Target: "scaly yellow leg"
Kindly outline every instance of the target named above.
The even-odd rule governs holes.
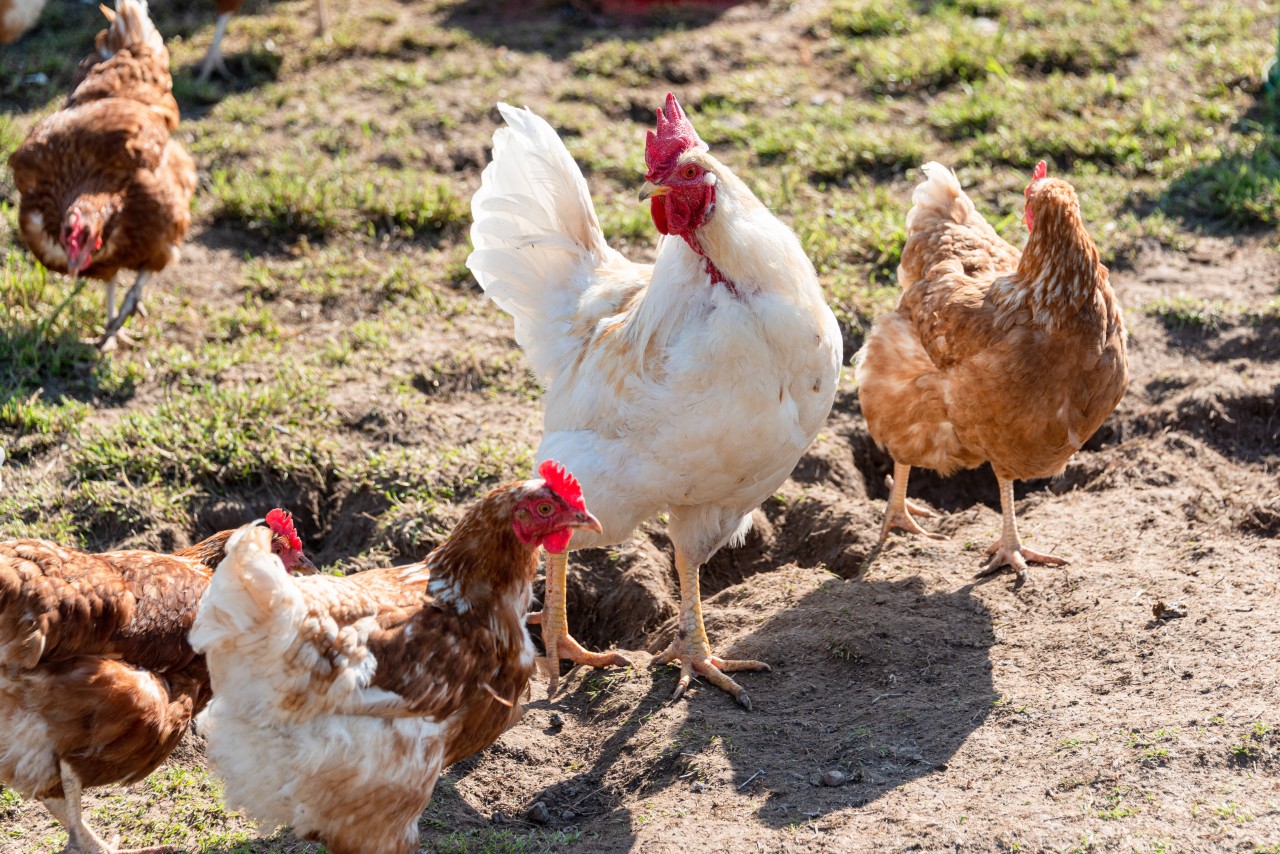
[[[945,535],[929,532],[920,527],[913,517],[912,513],[927,517],[936,515],[933,511],[908,500],[906,496],[908,480],[911,467],[895,461],[891,493],[887,506],[879,542],[884,543],[891,531],[898,529],[938,540],[948,539]]]
[[[1016,522],[1013,486],[1015,482],[998,477],[1000,492],[1003,522],[1001,537],[985,551],[991,557],[977,577],[981,577],[993,574],[1006,565],[1014,569],[1016,578],[1020,581],[1025,579],[1028,567],[1028,561],[1046,565],[1065,565],[1068,561],[1058,556],[1036,552],[1024,546],[1021,541]]]
[[[699,578],[699,566],[693,564],[677,549],[675,560],[681,588],[681,611],[676,636],[668,647],[652,661],[655,665],[668,664],[680,659],[681,674],[672,700],[680,699],[688,686],[695,671],[715,686],[727,692],[748,711],[753,707],[747,692],[725,673],[743,671],[771,671],[770,665],[754,660],[727,660],[713,656],[705,629],[700,601]]]
[[[559,684],[559,661],[565,660],[594,667],[621,666],[631,666],[630,660],[617,653],[592,653],[581,646],[568,632],[566,595],[567,551],[559,554],[548,554],[544,600],[544,611],[529,615],[528,622],[541,625],[546,655],[541,664],[547,671],[549,680],[548,698],[554,697]]]

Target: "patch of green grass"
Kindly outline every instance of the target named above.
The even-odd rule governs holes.
[[[8,820],[15,817],[21,808],[22,800],[18,793],[4,785],[0,783],[0,819]]]
[[[850,38],[886,35],[905,32],[915,23],[910,4],[904,0],[836,0],[811,28],[811,34]]]
[[[0,394],[19,394],[33,391],[51,382],[82,385],[91,374],[84,368],[98,356],[93,348],[82,343],[80,337],[93,333],[102,318],[101,285],[93,280],[79,280],[80,293],[75,294],[76,286],[69,277],[49,272],[29,255],[23,247],[0,251]],[[12,223],[16,218],[14,209],[0,202],[0,214]]]
[[[1180,295],[1175,297],[1162,298],[1151,303],[1144,307],[1145,313],[1157,319],[1169,330],[1192,330],[1207,331],[1220,327],[1228,314],[1228,308],[1224,303]]]
[[[336,171],[321,171],[288,157],[273,161],[270,169],[258,173],[248,170],[215,170],[211,177],[210,195],[214,198],[214,218],[281,236],[324,236],[340,230],[363,230],[372,233],[437,234],[468,221],[469,211],[466,204],[446,182],[426,180],[416,172],[381,170],[359,175],[353,167],[340,165]]]
[[[1095,805],[1095,814],[1100,818],[1107,821],[1114,821],[1121,820],[1140,814],[1139,808],[1131,804],[1125,803],[1125,798],[1130,791],[1126,788],[1115,788],[1103,793],[1102,797]]]
[[[135,411],[89,439],[72,454],[72,468],[86,479],[111,480],[121,477],[145,480],[160,479],[180,482],[209,481],[225,484],[259,481],[267,477],[315,476],[328,465],[329,452],[317,442],[316,432],[330,416],[314,379],[294,372],[243,385],[198,388],[177,393],[147,411]]]
[[[549,831],[539,830],[524,832],[487,828],[483,828],[432,836],[429,841],[433,851],[437,854],[551,854],[579,841],[582,835],[576,830]]]
[[[1175,211],[1225,222],[1235,226],[1275,226],[1280,223],[1280,139],[1271,128],[1247,124],[1243,134],[1229,143],[1218,158],[1189,170],[1170,186],[1166,201]]]

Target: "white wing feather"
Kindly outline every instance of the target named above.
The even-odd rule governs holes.
[[[472,252],[466,263],[488,296],[515,319],[516,338],[540,379],[549,385],[580,343],[569,335],[582,295],[594,284],[596,269],[623,258],[608,246],[593,207],[587,183],[558,135],[549,124],[529,110],[498,104],[507,126],[495,132],[492,163],[483,172],[481,187],[472,199]]]

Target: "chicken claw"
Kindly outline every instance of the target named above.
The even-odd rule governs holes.
[[[886,541],[891,531],[898,529],[936,540],[948,540],[946,535],[930,532],[922,528],[911,515],[915,514],[926,518],[937,517],[938,513],[906,498],[906,493],[910,467],[894,461],[894,477],[887,478],[891,491],[879,540],[882,545]]]
[[[1006,545],[1002,537],[986,549],[986,553],[990,558],[976,577],[987,577],[997,573],[1006,565],[1013,569],[1018,580],[1026,579],[1029,563],[1053,566],[1067,565],[1068,561],[1055,555],[1041,553],[1026,547],[1019,542],[1015,542],[1012,546]]]
[[[546,573],[545,611],[528,615],[526,622],[541,626],[546,656],[538,663],[548,676],[548,698],[554,698],[559,686],[559,662],[563,660],[599,668],[611,666],[629,667],[633,663],[619,653],[593,653],[585,649],[569,634],[567,617],[566,588],[567,553],[549,554]]]
[[[1017,583],[1025,581],[1028,569],[1028,562],[1054,566],[1066,565],[1068,561],[1055,555],[1037,552],[1023,545],[1017,527],[1014,504],[1013,481],[997,477],[1000,488],[1003,523],[1001,537],[986,549],[986,553],[990,558],[976,577],[986,577],[994,574],[1005,566],[1013,567]]]
[[[728,693],[749,712],[752,708],[752,703],[746,691],[725,673],[751,671],[770,672],[771,668],[767,663],[756,660],[740,660],[724,659],[711,655],[705,641],[699,644],[677,634],[676,639],[661,653],[652,660],[654,665],[670,664],[680,659],[681,674],[672,698],[673,702],[681,698],[688,687],[695,672],[705,678],[714,686]]]

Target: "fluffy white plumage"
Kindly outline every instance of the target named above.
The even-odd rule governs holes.
[[[736,285],[738,293],[712,285],[703,260],[678,238],[663,238],[655,265],[633,264],[606,244],[583,176],[554,130],[530,110],[498,105],[508,126],[494,133],[494,157],[472,202],[474,250],[467,263],[487,294],[515,319],[517,338],[546,389],[544,437],[536,458],[561,460],[582,483],[585,499],[605,528],[605,536],[575,535],[573,548],[613,544],[626,539],[640,522],[668,509],[690,558],[701,563],[736,533],[746,534],[750,512],[782,484],[830,411],[842,358],[841,337],[810,263],[793,232],[771,214],[727,168],[718,165],[716,214],[698,234],[709,257]]]
[[[586,501],[603,526],[602,536],[579,532],[572,549],[621,543],[644,521],[666,510],[682,587],[681,630],[676,644],[657,660],[683,662],[678,697],[695,669],[751,707],[745,691],[721,674],[712,661],[697,599],[697,568],[725,543],[740,542],[751,526],[751,512],[785,480],[830,413],[842,361],[842,339],[811,265],[794,233],[763,206],[743,183],[699,144],[685,149],[680,163],[695,156],[715,194],[695,235],[703,255],[678,236],[663,238],[654,265],[633,264],[606,244],[583,176],[554,130],[532,111],[498,105],[507,126],[495,132],[493,159],[472,202],[474,251],[466,262],[486,293],[514,318],[517,338],[546,389],[544,433],[536,459],[558,459],[578,477]],[[564,561],[549,564],[543,630],[550,660],[560,657],[546,626],[564,626]],[[565,634],[569,659],[587,663],[623,663],[619,656],[591,657]],[[736,669],[768,669],[760,662],[729,662]],[[709,263],[731,283],[712,279]]]
[[[313,576],[300,586],[270,551],[269,531],[256,525],[236,532],[201,604],[189,641],[207,657],[215,697],[197,723],[209,740],[209,757],[216,771],[226,780],[226,803],[268,826],[291,825],[299,836],[322,833],[329,839],[342,836],[345,827],[363,827],[369,851],[396,850],[416,840],[416,819],[429,798],[443,761],[442,724],[428,717],[378,715],[379,709],[399,707],[402,698],[369,686],[377,664],[366,645],[379,605],[335,576]],[[371,827],[387,834],[386,840],[367,835]]]

